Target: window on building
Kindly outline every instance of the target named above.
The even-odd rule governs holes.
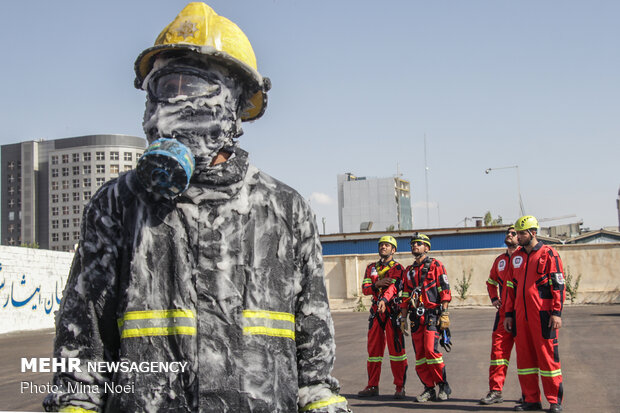
[[[133,154],[130,152],[124,152],[124,161],[132,161],[133,159]]]
[[[59,238],[58,233],[52,233],[51,236],[52,242],[58,242]]]
[[[90,200],[91,196],[91,192],[89,191],[84,191],[83,194],[83,200],[86,201]]]
[[[119,152],[117,151],[114,151],[110,152],[110,160],[119,160]]]
[[[90,187],[91,185],[91,179],[89,178],[83,178],[83,187]]]
[[[8,207],[10,207],[11,208],[15,206],[15,200],[13,199],[9,199],[8,203]]]
[[[74,241],[78,241],[80,238],[80,232],[78,231],[74,231],[73,234],[73,239]]]
[[[69,194],[67,193],[62,193],[62,199],[63,203],[69,202]]]
[[[57,177],[59,176],[58,171],[58,169],[56,168],[52,168],[51,171],[51,176],[53,177]]]
[[[101,177],[102,178],[96,178],[96,186],[98,187],[102,186],[105,182],[105,178]]]
[[[62,170],[62,176],[65,177],[69,176],[69,168],[65,167],[63,167]]]
[[[12,184],[15,180],[15,176],[13,174],[9,174],[8,177],[8,182]]]
[[[79,153],[75,153],[73,154],[72,155],[72,159],[74,163],[80,162],[80,155]]]
[[[110,173],[113,174],[118,174],[119,172],[119,165],[115,164],[116,165],[110,165]]]
[[[78,166],[73,166],[72,169],[72,174],[75,176],[80,174],[80,167]]]
[[[133,169],[132,165],[124,165],[124,171],[127,172],[132,170]]]
[[[59,208],[57,207],[53,207],[52,206],[51,211],[52,216],[58,216],[59,214]]]
[[[70,236],[69,232],[64,232],[62,233],[63,235],[63,241],[68,241],[70,240]]]
[[[59,225],[59,221],[57,220],[53,220],[52,219],[51,224],[52,229],[58,229]]]
[[[80,186],[80,180],[78,179],[74,179],[73,178],[72,183],[73,188],[79,188]]]
[[[57,203],[59,202],[59,198],[58,194],[51,194],[51,202],[53,203]]]
[[[58,181],[52,181],[51,185],[51,189],[54,190],[58,190],[59,188],[59,186]]]
[[[69,221],[70,223],[69,219],[63,219],[62,222],[62,227],[65,228],[69,228]]]
[[[97,151],[96,154],[96,160],[99,161],[105,160],[105,152],[101,151]]]
[[[7,163],[7,167],[9,170],[13,170],[15,167],[15,161],[10,161]]]
[[[73,218],[73,227],[75,228],[79,228],[80,226],[80,218]]]
[[[62,189],[69,189],[69,181],[67,180],[63,180],[62,183]]]
[[[62,206],[62,215],[69,215],[69,206],[65,205],[66,206]]]
[[[75,214],[79,215],[80,213],[80,205],[73,205],[73,214]]]
[[[57,165],[58,163],[58,157],[57,155],[53,155],[52,157],[51,155],[51,164],[53,165]]]
[[[62,157],[62,163],[65,164],[69,163],[69,155],[67,154],[63,154]]]
[[[100,174],[104,174],[105,172],[105,165],[96,165],[96,173]]]
[[[74,192],[73,191],[72,196],[73,201],[80,201],[80,193],[78,192]]]
[[[91,161],[91,153],[89,152],[84,152],[83,155],[83,161]]]
[[[89,165],[84,165],[83,168],[83,173],[86,174],[90,174],[91,172],[91,166]]]

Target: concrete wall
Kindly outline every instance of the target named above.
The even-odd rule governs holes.
[[[73,257],[72,253],[16,247],[0,246],[0,334],[12,331],[54,328],[54,314],[58,308]],[[586,244],[556,246],[563,261],[566,275],[581,278],[575,303],[620,303],[620,243],[607,244]],[[486,289],[486,282],[492,262],[504,249],[434,251],[432,255],[443,262],[446,267],[453,292],[453,305],[489,305]],[[324,256],[326,280],[331,305],[334,310],[354,308],[361,294],[360,288],[364,270],[367,264],[377,259],[377,254]],[[459,299],[456,287],[460,281],[471,273],[471,286],[466,299]],[[413,261],[410,253],[399,253],[395,258],[405,266]],[[364,303],[368,306],[369,298],[364,296]]]
[[[72,253],[16,247],[0,246],[0,333],[23,330],[33,330],[47,328],[54,328],[54,313],[58,310],[60,301],[73,257]]]
[[[559,245],[555,247],[563,260],[565,276],[570,276],[575,280],[581,276],[574,304],[597,303],[620,303],[620,243],[604,244]],[[490,305],[485,284],[493,261],[505,249],[499,248],[492,249],[433,251],[430,255],[443,262],[447,270],[453,296],[453,305]],[[361,295],[361,283],[364,270],[368,264],[378,259],[377,254],[345,255],[324,257],[327,287],[332,308],[337,310],[353,308]],[[471,274],[471,285],[465,299],[461,299],[456,291],[456,286]],[[406,266],[414,260],[410,253],[397,253],[395,259]],[[370,297],[363,297],[363,301],[367,306]],[[566,304],[571,303],[567,296]]]

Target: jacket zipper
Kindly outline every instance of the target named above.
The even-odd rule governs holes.
[[[528,320],[528,316],[526,298],[526,286],[527,272],[529,264],[529,260],[530,254],[526,252],[527,256],[524,278],[523,283],[523,302],[525,314],[525,318],[527,322]]]

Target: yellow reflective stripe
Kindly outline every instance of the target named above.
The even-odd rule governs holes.
[[[276,337],[282,337],[286,338],[295,339],[295,333],[293,330],[285,329],[273,328],[261,326],[248,326],[243,328],[243,335],[264,335]]]
[[[371,283],[373,281],[369,278],[365,278],[364,280],[363,278],[363,284]]]
[[[546,371],[540,370],[540,375],[544,377],[554,377],[562,375],[561,369],[557,369],[559,370],[550,371]]]
[[[317,409],[326,407],[333,404],[342,403],[346,403],[347,401],[345,397],[339,396],[334,395],[328,399],[318,401],[310,403],[303,407],[300,411],[303,412]]]
[[[438,284],[437,289],[438,293],[442,291],[441,285],[440,287]]]
[[[539,373],[539,369],[537,368],[529,368],[525,369],[517,369],[518,375],[524,375],[537,374]]]
[[[180,335],[196,335],[196,327],[180,326],[172,326],[170,327],[154,327],[144,328],[126,329],[122,331],[121,338],[148,336]]]
[[[288,321],[292,323],[296,322],[293,314],[283,312],[279,312],[263,310],[243,310],[243,317],[248,318],[262,318],[276,320]]]
[[[443,363],[443,358],[441,357],[434,359],[428,359],[426,360],[427,364],[438,364]]]
[[[90,410],[75,406],[64,406],[59,409],[58,412],[71,413],[96,413],[96,411]]]
[[[402,297],[406,298],[410,297],[410,293],[408,292],[404,292],[403,290],[402,295]]]
[[[389,356],[390,360],[395,361],[403,361],[407,359],[407,355],[405,353],[404,355],[398,356],[393,356],[391,355]]]
[[[507,288],[508,287],[515,289],[514,288],[514,283],[511,281],[506,281]]]
[[[367,361],[370,362],[382,362],[383,358],[384,357],[368,357]]]
[[[490,277],[487,281],[487,283],[488,283],[495,286],[499,286],[499,283],[494,280],[491,278]]]
[[[134,311],[126,312],[123,317],[118,319],[119,328],[122,328],[124,321],[130,320],[153,319],[161,319],[181,317],[184,318],[195,318],[195,314],[192,310],[178,309],[171,309],[167,310],[156,310]]]
[[[490,363],[492,365],[504,365],[508,366],[509,364],[509,360],[505,359],[498,359],[496,360],[491,360]]]
[[[417,359],[416,362],[416,366],[422,365],[427,363],[427,362],[426,358],[420,358],[422,359]]]

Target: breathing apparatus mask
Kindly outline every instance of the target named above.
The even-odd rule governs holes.
[[[243,84],[230,76],[226,69],[216,65],[198,69],[194,61],[178,57],[169,59],[158,59],[153,69],[143,82],[148,95],[145,112],[143,126],[148,139],[151,144],[138,162],[137,173],[140,180],[148,191],[157,193],[168,199],[172,199],[187,189],[191,180],[201,182],[200,175],[208,169],[219,152],[223,150],[232,153],[237,145],[236,138],[242,134],[241,121],[238,115],[238,108],[243,97]]]

